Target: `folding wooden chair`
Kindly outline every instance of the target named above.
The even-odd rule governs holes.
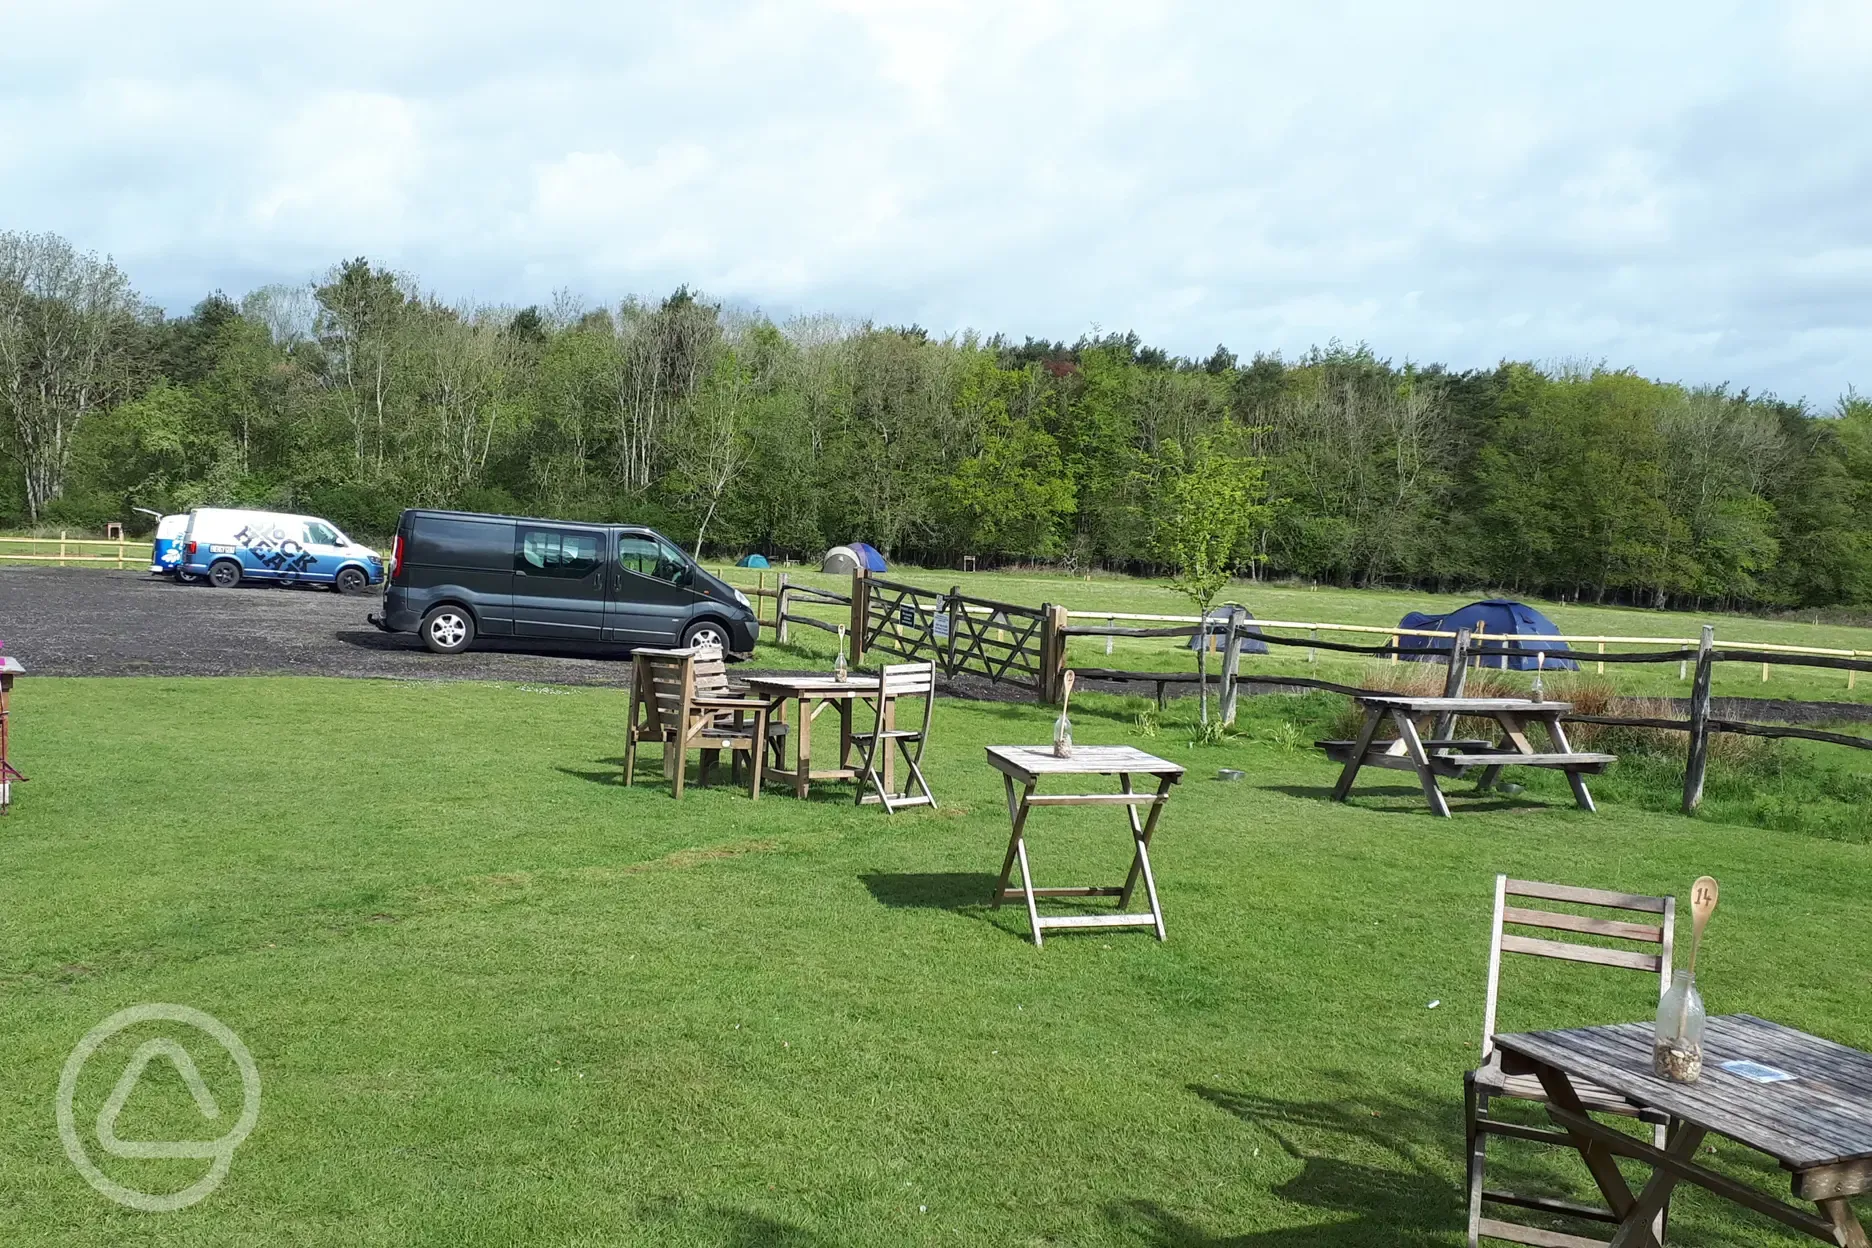
[[[1659,997],[1670,986],[1675,899],[1517,880],[1501,875],[1496,878],[1493,922],[1480,1067],[1465,1076],[1465,1122],[1468,1164],[1468,1246],[1476,1248],[1482,1238],[1555,1248],[1591,1248],[1609,1241],[1484,1216],[1484,1204],[1532,1209],[1593,1221],[1617,1223],[1619,1218],[1608,1208],[1543,1196],[1523,1195],[1485,1187],[1486,1144],[1489,1134],[1550,1144],[1577,1155],[1567,1133],[1492,1118],[1491,1101],[1504,1098],[1544,1104],[1549,1097],[1534,1076],[1505,1076],[1494,1043],[1502,954],[1511,953],[1636,970],[1657,976]],[[1665,1148],[1667,1115],[1635,1105],[1616,1092],[1576,1080],[1574,1085],[1588,1111],[1638,1118],[1652,1126],[1655,1147]],[[1650,917],[1644,922],[1526,908],[1514,903],[1518,898],[1555,901]],[[1635,950],[1561,939],[1559,932],[1614,938],[1641,946]],[[1530,937],[1505,928],[1542,928],[1542,937]],[[1652,1231],[1661,1246],[1665,1239],[1662,1213]]]
[[[861,771],[857,803],[881,802],[889,813],[906,806],[937,805],[920,766],[933,715],[936,662],[932,661],[883,666],[880,673],[875,726],[871,732],[852,734],[861,751]],[[890,794],[877,769],[881,749],[887,762],[893,744],[901,751],[907,772],[901,794]],[[902,730],[895,725],[896,703],[900,698],[924,698],[922,727]],[[913,795],[912,786],[922,789],[920,795]]]
[[[688,750],[702,751],[700,779],[704,784],[722,748],[732,750],[737,770],[743,753],[749,760],[751,798],[759,799],[771,703],[762,698],[718,696],[698,688],[698,670],[720,662],[720,653],[639,649],[634,652],[631,719],[625,744],[624,783],[632,784],[639,742],[654,741],[661,743],[664,773],[671,779],[673,797],[682,798]]]

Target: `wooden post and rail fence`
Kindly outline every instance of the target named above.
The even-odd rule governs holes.
[[[56,537],[22,537],[0,536],[0,564],[53,564],[59,566],[97,566],[124,569],[148,566],[151,546],[149,539],[139,540],[122,538],[98,539],[71,538],[65,530]]]
[[[936,660],[945,676],[971,675],[1029,690],[1042,704],[1059,701],[1072,638],[1105,638],[1108,655],[1113,639],[1204,638],[1200,644],[1219,650],[1222,658],[1210,682],[1218,687],[1222,721],[1235,722],[1246,645],[1304,647],[1311,663],[1321,650],[1376,659],[1442,661],[1446,666],[1444,696],[1460,696],[1467,672],[1547,653],[1605,672],[1607,663],[1678,664],[1680,677],[1692,681],[1687,717],[1681,720],[1576,714],[1566,718],[1580,723],[1685,732],[1689,741],[1682,808],[1693,812],[1702,800],[1712,733],[1807,740],[1872,750],[1872,738],[1798,727],[1759,724],[1712,715],[1710,687],[1715,664],[1727,662],[1772,665],[1841,671],[1852,689],[1860,672],[1872,672],[1872,651],[1750,642],[1718,647],[1714,627],[1705,625],[1699,639],[1600,635],[1520,635],[1252,618],[1234,603],[1204,619],[1196,616],[1070,610],[1055,603],[1031,607],[964,594],[958,586],[944,592],[860,572],[853,575],[850,595],[790,584],[786,574],[749,592],[776,600],[774,618],[762,622],[782,644],[796,623],[846,635],[850,664],[881,656]],[[1072,666],[1078,679],[1155,683],[1160,706],[1166,684],[1196,683],[1197,674]],[[1257,672],[1254,683],[1356,695],[1375,692],[1322,679]],[[800,604],[844,607],[837,624],[798,612]],[[1333,639],[1332,635],[1382,637],[1377,646]],[[1665,649],[1608,651],[1608,646],[1659,646]]]

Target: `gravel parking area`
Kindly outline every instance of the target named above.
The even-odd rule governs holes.
[[[487,642],[458,657],[429,654],[414,635],[381,633],[365,619],[380,603],[376,593],[347,597],[322,589],[243,586],[229,591],[182,584],[140,573],[88,569],[0,568],[0,641],[32,674],[97,676],[286,674],[419,679],[486,680],[628,686],[630,666],[622,652],[502,648]]]

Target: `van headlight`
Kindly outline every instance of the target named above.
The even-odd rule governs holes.
[[[741,590],[730,587],[736,601],[745,609],[752,611],[752,605],[750,601]]]

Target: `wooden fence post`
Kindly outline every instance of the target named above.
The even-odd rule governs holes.
[[[868,621],[868,607],[869,589],[866,569],[862,564],[854,570],[852,582],[848,664],[855,669],[862,663],[864,655],[864,636]]]
[[[1603,656],[1606,652],[1606,643],[1602,640],[1597,643],[1598,653]],[[1605,672],[1605,664],[1602,658],[1597,665],[1597,674],[1603,675]]]
[[[966,617],[966,607],[958,584],[952,588],[943,607],[948,620],[948,631],[942,655],[942,670],[946,676],[953,677],[955,673],[955,651],[958,632]]]
[[[788,642],[787,602],[789,575],[784,571],[777,574],[775,627],[777,643],[784,644]]]
[[[61,529],[59,543],[59,565],[62,569],[65,565],[64,561],[67,555],[66,542],[67,532]]]
[[[1461,697],[1466,683],[1471,635],[1467,627],[1459,629],[1451,644],[1451,650],[1442,696],[1448,698]],[[1435,728],[1436,738],[1448,738],[1455,718],[1454,714],[1445,712],[1437,717]]]
[[[1690,707],[1689,744],[1683,801],[1684,814],[1694,813],[1702,800],[1707,763],[1709,731],[1708,724],[1714,638],[1714,627],[1706,624],[1702,629]]]
[[[1039,697],[1043,703],[1051,704],[1059,699],[1063,686],[1063,675],[1066,665],[1066,639],[1062,632],[1068,621],[1067,607],[1042,604]]]
[[[1242,607],[1231,605],[1223,662],[1221,705],[1222,723],[1226,726],[1234,725],[1237,710],[1238,674],[1242,645],[1242,632],[1241,617],[1245,611]]]
[[[1451,650],[1442,697],[1461,697],[1465,684],[1471,637],[1470,629],[1460,628],[1451,644]]]

